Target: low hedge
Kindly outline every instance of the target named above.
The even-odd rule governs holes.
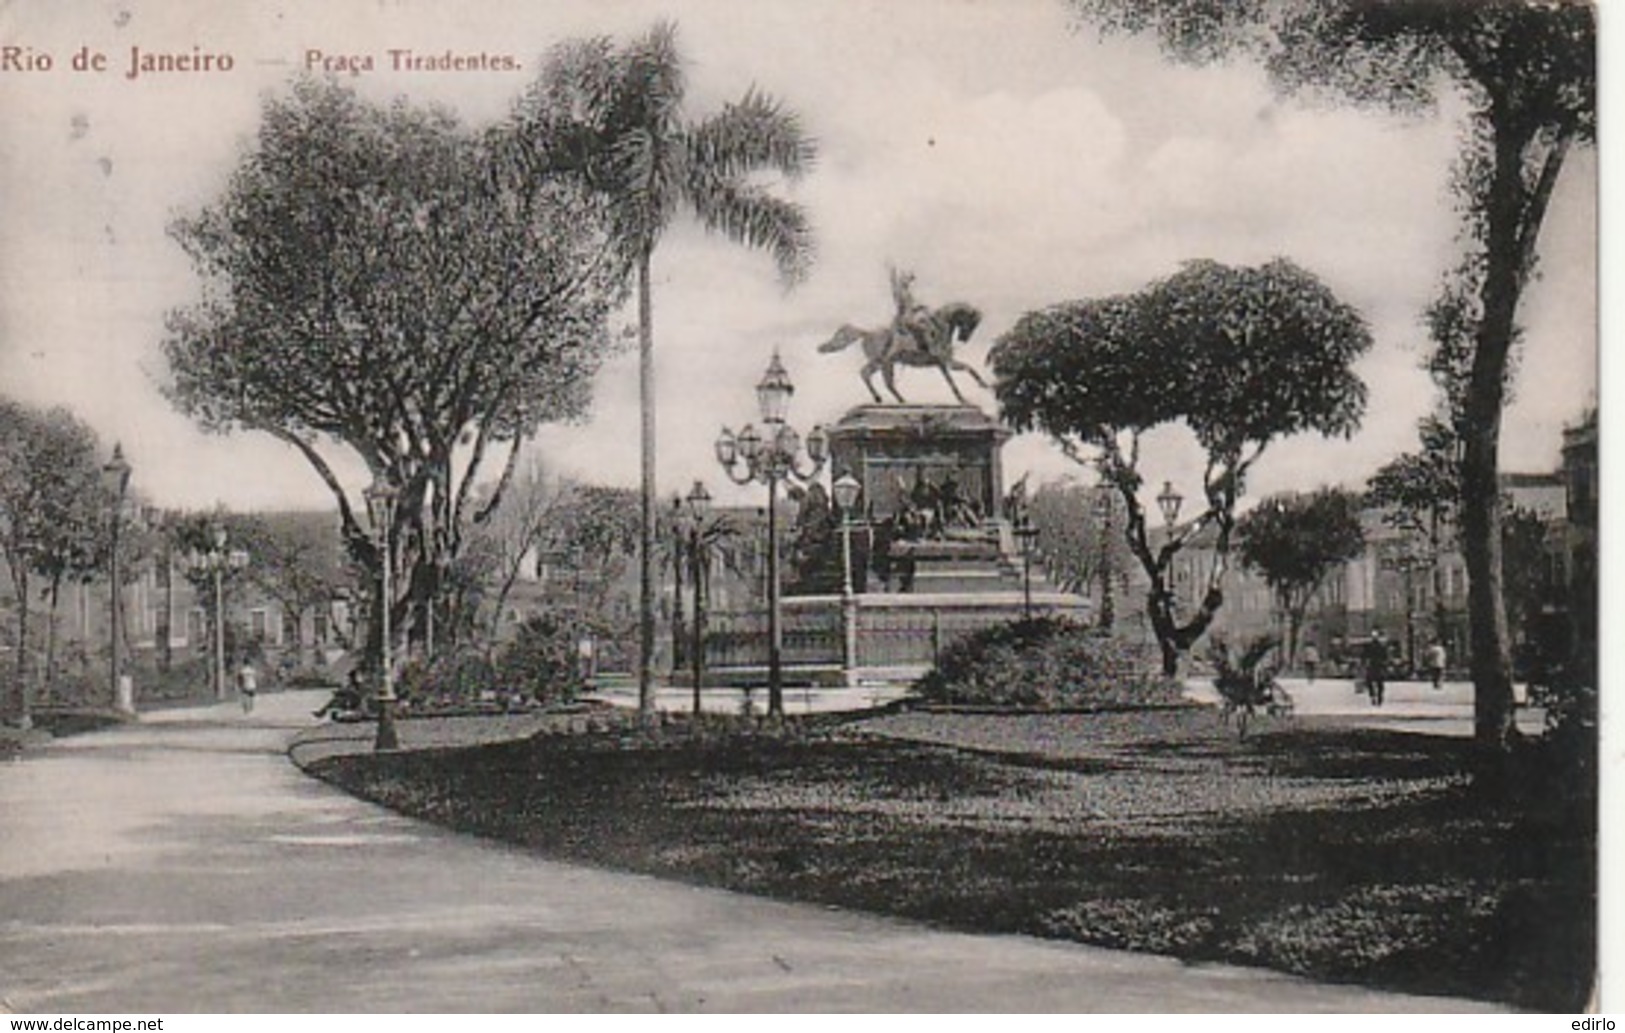
[[[1081,709],[1143,705],[1163,705],[1181,702],[1181,685],[1163,675],[1150,649],[1061,618],[1042,617],[999,625],[976,633],[944,650],[936,666],[917,681],[914,690],[929,703],[1041,709]]]

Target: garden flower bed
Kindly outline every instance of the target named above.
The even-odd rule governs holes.
[[[1585,999],[1595,962],[1595,824],[1583,801],[1490,798],[1463,776],[1469,742],[1300,720],[1265,726],[1245,744],[1218,729],[1212,711],[1178,708],[1094,714],[974,715],[903,713],[857,722],[607,724],[552,727],[527,740],[467,749],[331,757],[311,764],[312,773],[407,813],[530,847],[550,856],[785,898],[886,913],[967,930],[1034,934],[1202,960],[1262,965],[1303,975],[1414,992],[1461,995],[1545,1010],[1577,1010]]]

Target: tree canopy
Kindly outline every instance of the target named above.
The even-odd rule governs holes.
[[[1315,276],[1284,258],[1255,267],[1232,267],[1208,260],[1187,262],[1178,272],[1135,293],[1063,304],[1025,314],[989,354],[1003,417],[1015,430],[1043,430],[1078,462],[1093,462],[1126,503],[1128,543],[1154,583],[1148,607],[1168,667],[1202,635],[1220,604],[1234,512],[1248,471],[1272,440],[1304,431],[1347,437],[1358,427],[1368,392],[1351,364],[1372,345],[1366,321]],[[1208,456],[1203,482],[1204,510],[1184,528],[1171,530],[1153,550],[1141,501],[1140,439],[1148,430],[1173,423],[1188,426]],[[1165,573],[1178,549],[1212,526],[1217,556],[1203,603],[1187,622],[1179,625]]]
[[[1023,506],[1035,529],[1034,552],[1048,579],[1060,590],[1079,594],[1099,590],[1100,608],[1097,614],[1101,627],[1110,627],[1115,617],[1115,593],[1125,587],[1131,564],[1136,562],[1119,530],[1123,518],[1116,514],[1121,505],[1112,486],[1087,484],[1070,477],[1040,484]]]
[[[29,609],[32,576],[43,577],[53,603],[64,580],[87,575],[105,565],[109,549],[108,516],[112,504],[101,477],[100,445],[93,430],[63,408],[43,410],[0,398],[0,555],[5,561],[17,602],[13,704],[25,719],[29,713]]]
[[[1365,541],[1360,519],[1361,495],[1346,489],[1323,487],[1309,494],[1290,493],[1272,496],[1242,516],[1237,522],[1238,554],[1244,566],[1258,572],[1268,584],[1287,623],[1286,647],[1289,663],[1295,658],[1305,611],[1327,577],[1364,552]]]
[[[1153,33],[1171,57],[1200,65],[1239,55],[1259,61],[1281,91],[1325,96],[1363,106],[1419,113],[1433,107],[1440,90],[1455,88],[1469,108],[1453,187],[1463,212],[1461,261],[1443,275],[1440,298],[1426,315],[1437,346],[1429,365],[1445,388],[1453,422],[1462,435],[1462,538],[1469,574],[1476,737],[1503,752],[1514,733],[1509,641],[1503,606],[1497,475],[1501,423],[1517,336],[1517,310],[1536,263],[1537,243],[1551,197],[1571,147],[1595,140],[1596,9],[1584,0],[1301,0],[1068,0],[1076,13],[1105,32]]]
[[[390,536],[409,571],[408,598],[432,599],[439,573],[460,549],[476,481],[490,449],[508,448],[508,474],[521,441],[543,422],[578,418],[586,412],[592,377],[610,348],[606,315],[623,297],[623,280],[606,256],[611,230],[602,204],[568,177],[531,175],[516,168],[501,131],[470,131],[444,110],[367,103],[336,83],[303,79],[288,94],[267,99],[258,136],[221,195],[200,212],[175,220],[171,230],[203,283],[198,302],[170,312],[164,349],[170,370],[169,398],[208,429],[264,431],[298,449],[333,492],[352,554],[376,572],[379,559],[332,462],[333,448],[349,452],[400,493]]]

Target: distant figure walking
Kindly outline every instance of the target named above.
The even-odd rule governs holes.
[[[1373,630],[1362,650],[1362,659],[1366,686],[1373,706],[1382,706],[1385,690],[1385,680],[1388,657],[1387,644],[1379,630]]]
[[[257,671],[251,662],[245,661],[239,670],[237,676],[238,689],[242,709],[245,714],[252,712],[258,687],[258,676]]]
[[[1317,647],[1311,642],[1303,649],[1301,661],[1306,674],[1308,683],[1314,684],[1318,666],[1320,662],[1320,657]]]
[[[1429,674],[1433,688],[1437,690],[1442,687],[1442,678],[1447,662],[1446,648],[1435,638],[1428,647],[1425,653],[1425,665]]]

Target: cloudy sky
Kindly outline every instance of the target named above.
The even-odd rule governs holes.
[[[1059,0],[735,0],[562,2],[378,0],[372,3],[182,2],[14,0],[0,7],[0,42],[18,48],[0,83],[0,390],[35,402],[68,405],[129,454],[137,485],[157,503],[180,506],[330,506],[326,490],[299,457],[264,437],[205,437],[163,401],[162,314],[194,297],[197,285],[164,225],[214,197],[255,131],[262,96],[282,89],[310,51],[371,57],[378,68],[348,80],[369,95],[446,103],[474,124],[502,116],[551,45],[578,34],[633,35],[661,16],[675,18],[689,67],[689,112],[698,116],[758,85],[800,113],[821,146],[819,166],[793,193],[811,212],[821,255],[808,282],[786,293],[767,259],[679,222],[657,254],[655,302],[662,490],[676,491],[700,476],[725,500],[753,498],[724,488],[710,449],[719,427],[752,418],[752,387],[776,346],[798,386],[791,419],[804,429],[864,400],[856,354],[816,355],[815,346],[843,322],[877,326],[891,318],[887,264],[914,269],[925,302],[971,301],[985,318],[965,357],[976,363],[1024,311],[1059,301],[1133,289],[1197,256],[1245,264],[1284,254],[1317,273],[1369,318],[1378,345],[1361,364],[1373,405],[1354,441],[1291,440],[1274,446],[1255,470],[1250,495],[1329,482],[1357,483],[1389,456],[1413,445],[1415,420],[1431,407],[1419,315],[1452,258],[1455,216],[1447,189],[1460,105],[1448,97],[1435,117],[1408,120],[1275,100],[1255,68],[1192,70],[1167,66],[1147,44],[1071,31]],[[1589,150],[1571,158],[1542,236],[1543,276],[1525,298],[1528,353],[1503,440],[1508,469],[1552,469],[1564,425],[1595,397],[1596,159]],[[544,430],[538,448],[557,468],[598,481],[637,482],[635,360],[628,354],[603,370],[591,424]],[[391,72],[388,48],[513,54],[519,72]],[[231,72],[125,78],[131,49],[231,54]],[[1166,433],[1147,456],[1147,477],[1196,488],[1200,462],[1188,440]],[[1041,478],[1077,469],[1037,437],[1011,443],[1004,468]],[[951,400],[935,372],[901,371],[899,385],[912,402]],[[73,72],[72,57],[83,46],[109,55],[106,73]],[[967,383],[969,397],[992,410],[992,397]]]

